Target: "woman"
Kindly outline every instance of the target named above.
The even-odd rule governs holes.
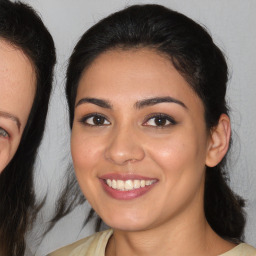
[[[24,237],[36,211],[35,197],[33,186],[33,169],[37,153],[43,134],[51,89],[52,87],[53,69],[55,62],[55,50],[52,38],[42,21],[32,8],[19,2],[15,3],[5,0],[0,0],[0,100],[0,217],[0,255],[9,256],[24,255],[25,249],[25,242]]]
[[[76,46],[70,60],[67,73],[66,93],[70,112],[70,125],[72,129],[71,149],[75,172],[80,188],[94,210],[111,229],[81,240],[49,255],[95,255],[99,256],[124,255],[256,255],[256,249],[242,242],[245,220],[243,212],[243,200],[232,192],[226,183],[225,160],[230,144],[231,131],[227,105],[225,99],[228,72],[225,58],[208,33],[200,25],[183,15],[158,5],[144,5],[130,7],[113,14],[96,24],[84,34]]]

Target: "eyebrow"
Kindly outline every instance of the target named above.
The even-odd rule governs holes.
[[[15,122],[18,128],[19,131],[20,129],[21,123],[18,117],[15,116],[9,113],[0,111],[0,117],[3,117],[11,120]]]
[[[134,106],[136,109],[140,109],[148,106],[152,106],[161,103],[174,103],[178,104],[183,107],[183,108],[188,109],[186,105],[181,101],[169,96],[165,97],[156,97],[142,100],[138,101],[134,104]],[[79,100],[75,107],[85,103],[89,103],[94,104],[103,108],[110,109],[112,109],[112,106],[109,101],[101,99],[93,98],[83,98]]]
[[[172,97],[166,96],[168,97],[158,97],[146,99],[139,101],[135,103],[135,108],[140,109],[144,107],[151,106],[161,103],[174,103],[178,104],[183,107],[183,108],[188,109],[186,105],[183,102]]]
[[[110,109],[112,109],[112,105],[107,101],[102,99],[90,98],[83,98],[79,100],[75,107],[76,107],[80,105],[85,103],[89,103],[94,104],[103,108]]]

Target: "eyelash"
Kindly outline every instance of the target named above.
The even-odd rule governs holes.
[[[10,136],[8,132],[4,129],[0,127],[0,137],[7,138],[11,137]]]
[[[150,114],[152,115],[148,116],[146,120],[143,124],[145,126],[152,126],[158,128],[163,128],[168,127],[174,125],[178,124],[177,123],[171,116],[164,114],[160,113],[156,113],[154,114]],[[160,119],[165,122],[163,124],[157,125],[156,122],[157,118],[158,120]],[[152,125],[147,124],[150,120],[154,120],[155,125],[150,124]],[[169,122],[167,125],[166,122]]]
[[[147,116],[146,121],[143,122],[143,126],[148,126],[160,128],[163,128],[177,124],[177,123],[173,118],[168,115],[160,113],[156,113],[154,114],[149,115],[151,116]],[[80,122],[85,125],[88,126],[94,127],[97,126],[107,126],[111,124],[104,115],[97,113],[92,113],[81,118],[79,121]],[[156,122],[157,119],[163,121],[163,123],[158,125]],[[154,120],[152,119],[156,120],[154,121],[155,125],[149,124],[148,124],[150,120]],[[95,124],[95,120],[96,121],[101,121],[101,123],[97,124]],[[90,119],[90,123],[88,122]]]

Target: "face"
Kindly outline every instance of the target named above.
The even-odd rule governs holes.
[[[30,112],[35,94],[35,88],[36,78],[34,70],[29,60],[19,48],[15,48],[5,40],[0,39],[0,172],[6,167],[14,155],[17,149]]]
[[[109,226],[121,230],[143,230],[157,227],[162,224],[170,223],[176,219],[190,219],[203,212],[203,198],[205,165],[209,143],[209,137],[205,124],[203,103],[167,58],[149,49],[138,50],[117,50],[109,51],[99,56],[83,74],[80,80],[77,93],[74,122],[72,130],[71,147],[75,171],[78,181],[85,196],[96,211]]]

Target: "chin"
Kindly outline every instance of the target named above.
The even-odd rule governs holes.
[[[144,215],[142,218],[135,215],[131,216],[125,216],[121,214],[117,216],[114,214],[113,214],[111,219],[110,220],[109,218],[103,219],[106,224],[113,229],[117,230],[126,231],[140,231],[148,229],[150,225]]]

